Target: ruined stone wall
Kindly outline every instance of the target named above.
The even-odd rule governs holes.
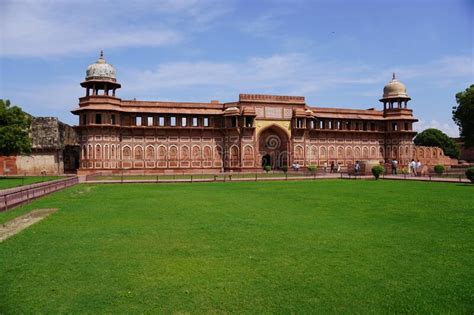
[[[72,127],[59,121],[56,117],[32,117],[31,131],[30,135],[32,142],[32,151],[30,155],[7,157],[0,157],[0,174],[5,174],[5,168],[10,169],[9,175],[39,175],[43,172],[50,174],[64,174],[64,154],[73,154],[74,157],[66,156],[69,169],[73,165],[77,165],[78,154],[77,135]],[[66,146],[71,148],[65,151]]]
[[[432,166],[438,164],[446,165],[446,166],[458,164],[458,160],[445,156],[443,151],[441,148],[437,147],[418,146],[414,146],[414,159],[420,161],[424,165]]]
[[[53,117],[33,117],[32,122],[31,128],[32,148],[34,150],[55,150],[61,148],[61,142],[59,130],[59,126],[58,119]]]

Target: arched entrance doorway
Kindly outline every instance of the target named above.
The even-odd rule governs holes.
[[[261,158],[261,166],[270,165],[274,168],[279,168],[284,165],[288,166],[288,137],[285,131],[279,127],[274,125],[262,130],[259,134],[259,155]]]

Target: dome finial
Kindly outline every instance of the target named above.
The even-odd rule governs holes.
[[[396,80],[396,75],[394,71],[392,75],[392,80]]]
[[[99,58],[97,62],[100,63],[105,63],[104,55],[103,53],[103,49],[102,51],[101,49]]]

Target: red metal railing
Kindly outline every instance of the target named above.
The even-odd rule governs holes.
[[[28,202],[32,200],[43,196],[60,190],[74,185],[78,183],[78,176],[68,178],[39,183],[34,184],[26,186],[19,187],[1,190],[0,193],[0,211],[4,211]]]

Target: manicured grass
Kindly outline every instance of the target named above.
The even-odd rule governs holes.
[[[59,211],[33,226],[0,244],[0,313],[224,313],[228,312],[253,313],[472,313],[474,307],[474,185],[398,181],[326,180],[327,181],[211,183],[198,184],[80,185],[36,201],[22,209],[13,210],[13,214],[33,208],[58,207]]]
[[[28,185],[40,182],[53,180],[61,178],[63,177],[58,176],[36,176],[14,177],[10,177],[0,176],[0,189],[4,189],[11,188],[19,186]]]

